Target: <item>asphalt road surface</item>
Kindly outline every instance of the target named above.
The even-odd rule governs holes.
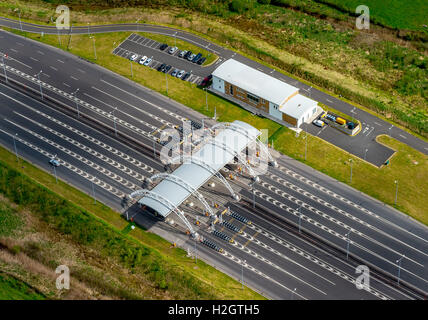
[[[395,278],[398,270],[396,261],[404,254],[401,266],[401,282],[427,292],[427,229],[401,213],[370,198],[285,156],[280,156],[278,168],[272,169],[255,188],[257,203],[266,212],[275,213],[295,229],[301,213],[301,225],[306,237],[312,240],[305,243],[314,248],[307,252],[324,259],[325,253],[319,248],[321,241],[336,251],[329,256],[338,264],[333,266],[355,278],[355,272],[350,272],[350,263],[344,260],[344,250],[349,240],[350,256],[356,262],[362,262],[381,271],[388,277]],[[173,127],[186,118],[200,121],[200,115],[173,101],[99,67],[60,50],[8,33],[2,33],[1,41],[5,52],[10,56],[5,65],[10,82],[13,78],[26,86],[29,92],[31,87],[37,93],[41,84],[45,97],[49,95],[66,104],[75,117],[91,118],[111,128],[116,127],[118,131],[149,146],[153,144],[154,132],[162,126]],[[115,179],[103,189],[118,195],[121,200],[123,195],[141,185],[141,177],[129,185],[130,177],[123,181],[114,175]],[[319,298],[343,298],[344,294],[339,295],[333,291],[317,287],[319,291],[290,276],[301,284],[302,298]],[[266,262],[255,257],[253,267],[261,272],[272,268],[271,278],[278,272],[285,273],[274,265],[265,266]],[[252,196],[243,182],[237,181],[244,199],[251,201]],[[278,223],[266,221],[267,225],[276,237],[282,231],[278,230]],[[236,210],[243,215],[252,214],[252,220],[260,219],[259,215],[251,213],[240,205]],[[286,298],[291,293],[279,285],[288,294],[278,295],[278,288],[269,293],[269,297]],[[243,249],[232,247],[229,252],[255,256]],[[386,292],[388,297],[401,298],[389,286]],[[111,177],[111,172],[102,170],[92,164],[91,168]],[[89,182],[74,183],[83,189],[90,186]],[[3,143],[10,148],[12,131]],[[40,82],[33,76],[41,69]],[[294,241],[303,241],[302,237],[293,235]],[[95,156],[93,163],[103,160]],[[109,200],[105,202],[116,208]],[[312,278],[308,277],[306,282],[310,283]],[[284,244],[279,242],[282,249]]]
[[[43,26],[27,23],[20,24],[15,20],[0,17],[0,25],[29,32],[52,34],[79,34],[127,31],[137,31],[174,36],[178,39],[184,40],[214,53],[220,57],[218,63],[232,58],[237,60],[300,89],[302,93],[313,99],[360,120],[363,126],[362,131],[354,137],[350,137],[336,130],[326,130],[320,133],[320,137],[337,146],[377,166],[381,165],[392,155],[392,150],[376,142],[375,138],[379,135],[386,134],[406,144],[423,153],[428,155],[428,143],[390,124],[367,112],[305,84],[267,67],[259,63],[193,34],[177,29],[146,24],[118,24],[94,26],[87,27],[83,26],[73,26],[68,30],[58,30],[54,27]],[[306,125],[306,130],[315,134],[319,132],[313,125]]]

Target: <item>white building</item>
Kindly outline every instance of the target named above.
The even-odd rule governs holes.
[[[299,89],[233,59],[229,59],[222,64],[212,73],[213,89],[225,96],[229,96],[239,100],[251,106],[267,113],[275,119],[282,120],[293,126],[298,127],[304,122],[309,120],[317,111],[317,102],[299,94]]]

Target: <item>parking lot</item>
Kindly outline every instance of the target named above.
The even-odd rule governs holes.
[[[216,62],[209,66],[202,66],[180,57],[179,58],[180,48],[171,54],[167,51],[172,47],[170,46],[163,50],[159,50],[162,43],[133,33],[117,47],[113,50],[113,54],[128,59],[134,54],[139,55],[136,61],[136,64],[141,57],[146,56],[153,60],[146,66],[151,68],[156,69],[163,64],[170,65],[171,67],[166,73],[171,74],[176,69],[181,70],[185,70],[186,73],[190,73],[190,76],[185,80],[199,85],[206,76],[210,75],[222,60],[220,57]]]

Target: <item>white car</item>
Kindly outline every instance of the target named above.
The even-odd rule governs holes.
[[[129,59],[132,61],[136,61],[138,57],[138,55],[136,54],[132,54]]]
[[[139,64],[144,64],[145,60],[146,62],[147,56],[144,56],[139,60]]]
[[[181,78],[185,72],[185,70],[180,70],[182,71],[179,71],[176,77],[179,78]]]
[[[173,54],[175,53],[178,48],[175,46],[173,47],[171,47],[168,51],[168,53]]]
[[[55,159],[51,159],[49,162],[49,164],[53,165],[51,166],[59,167],[60,165],[59,161]]]
[[[145,66],[148,66],[152,61],[151,57],[150,59],[149,57],[144,63]]]
[[[312,123],[317,126],[319,127],[323,127],[325,124],[324,122],[318,119],[315,119]]]

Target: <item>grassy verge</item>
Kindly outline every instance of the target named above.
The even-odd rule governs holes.
[[[34,291],[32,288],[25,283],[8,275],[0,273],[0,300],[40,300],[45,299],[43,295]]]
[[[18,162],[13,158],[13,154],[0,147],[0,192],[12,201],[29,210],[62,235],[81,246],[87,247],[91,250],[101,254],[107,259],[111,259],[125,266],[131,272],[141,275],[148,286],[158,291],[157,295],[164,298],[189,299],[263,299],[260,295],[247,288],[243,290],[237,281],[199,260],[196,269],[193,260],[186,257],[186,252],[178,248],[172,248],[171,244],[156,235],[137,228],[131,231],[126,235],[121,232],[128,224],[125,220],[121,219],[118,213],[99,203],[93,204],[91,197],[60,181],[57,185],[54,177],[25,161]]]
[[[424,180],[418,177],[426,177],[428,172],[426,156],[394,140],[380,140],[397,151],[389,166],[379,169],[366,162],[359,159],[317,137],[309,136],[307,161],[308,165],[341,181],[349,184],[349,159],[353,158],[353,167],[354,177],[351,185],[355,188],[388,204],[394,205],[395,186],[394,181],[399,179],[400,187],[407,190],[400,194],[397,208],[428,225],[428,215],[425,209],[428,205],[428,187]],[[232,121],[238,119],[242,120],[260,129],[268,129],[270,140],[274,140],[275,149],[304,162],[304,151],[305,145],[302,134],[297,138],[294,132],[270,120],[257,117],[237,106],[214,95],[208,94],[208,112],[205,103],[205,93],[193,84],[169,77],[168,84],[168,96],[173,99],[196,110],[207,116],[213,116],[213,109],[215,105],[220,121]],[[129,63],[126,59],[112,55],[113,43],[121,41],[126,38],[130,33],[96,34],[97,48],[99,54],[96,63],[141,84],[165,95],[165,75],[146,67],[135,64],[133,79],[130,74]],[[92,50],[86,35],[72,37],[70,52],[93,61]],[[58,47],[57,37],[51,36],[27,35],[38,40]],[[418,164],[409,166],[405,159],[417,159]],[[62,44],[66,43],[68,37],[64,37]],[[409,175],[416,178],[412,180],[408,180]]]
[[[191,51],[196,54],[200,52],[203,56],[207,58],[203,65],[204,66],[210,65],[218,59],[218,56],[210,52],[188,42],[180,39],[174,39],[174,37],[159,34],[151,33],[147,33],[141,32],[137,33],[143,36],[159,42],[168,44],[170,46],[177,46],[180,50],[184,50]]]

